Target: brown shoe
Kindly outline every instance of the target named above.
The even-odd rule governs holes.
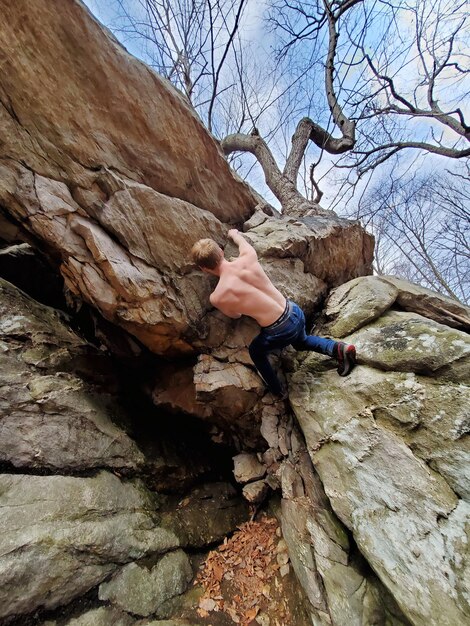
[[[356,364],[356,351],[355,346],[351,344],[347,344],[343,342],[337,342],[336,351],[336,357],[338,361],[337,371],[340,376],[347,376],[352,370]]]

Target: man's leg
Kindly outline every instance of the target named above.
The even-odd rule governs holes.
[[[285,391],[281,384],[268,359],[268,353],[282,346],[270,346],[268,341],[261,333],[253,340],[249,347],[249,354],[258,372],[273,395],[281,396],[285,395]]]
[[[356,351],[354,345],[341,342],[313,335],[307,335],[304,332],[304,336],[297,340],[291,345],[297,350],[308,350],[331,356],[337,359],[338,363],[337,371],[340,376],[347,376],[356,364]]]
[[[340,376],[347,376],[356,364],[356,353],[355,346],[341,342],[313,335],[307,335],[305,329],[305,319],[302,311],[303,321],[303,328],[300,334],[292,345],[297,350],[308,350],[331,356],[337,359],[338,363],[337,371]]]
[[[293,342],[292,345],[296,350],[313,351],[330,356],[336,356],[335,350],[337,342],[333,340],[313,335],[307,335],[305,330],[302,335]]]

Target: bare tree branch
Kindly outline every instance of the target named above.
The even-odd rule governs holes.
[[[320,202],[323,195],[323,194],[314,178],[314,173],[315,165],[311,163],[309,170],[309,175],[310,181],[312,188],[312,201],[318,203]],[[313,190],[315,190],[315,196],[313,196]]]
[[[231,46],[235,35],[238,29],[240,20],[244,6],[246,0],[240,0],[233,27],[231,31],[222,56],[217,68],[214,73],[213,92],[209,103],[208,114],[208,127],[211,132],[212,130],[212,114],[215,100],[217,96],[218,84],[221,70],[225,62],[229,50]]]
[[[298,191],[296,183],[291,180],[281,172],[274,158],[265,141],[257,134],[248,135],[240,134],[234,134],[222,139],[221,146],[226,155],[239,151],[252,153],[257,159],[263,170],[267,185],[282,204],[283,210],[286,214],[291,214],[302,213],[309,210],[319,214],[328,212],[323,210],[317,203],[307,201]]]

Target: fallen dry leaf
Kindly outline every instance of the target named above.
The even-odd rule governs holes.
[[[223,611],[229,615],[234,623],[244,626],[251,624],[261,610],[266,609],[271,598],[270,592],[271,588],[269,583],[273,581],[277,588],[280,583],[274,578],[280,567],[278,560],[284,562],[285,556],[279,558],[278,542],[281,535],[277,521],[273,518],[264,517],[259,521],[251,521],[241,525],[230,539],[226,538],[218,550],[211,551],[202,565],[195,581],[204,588],[204,594],[199,603],[199,610],[206,613],[217,610]],[[289,623],[290,617],[288,611],[279,605],[277,613],[283,620],[284,624]],[[221,585],[230,585],[231,601],[224,600]]]

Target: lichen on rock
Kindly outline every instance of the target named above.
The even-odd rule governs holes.
[[[370,315],[365,306],[361,321],[354,319],[354,306],[344,295],[361,289],[361,282],[369,283],[371,279],[358,279],[330,295],[330,303],[335,302],[335,317],[346,327],[352,313],[350,329],[361,327],[345,339],[356,344],[359,366],[346,378],[340,378],[322,357],[310,354],[290,377],[291,403],[305,437],[308,450],[334,512],[350,531],[361,552],[412,624],[463,624],[470,616],[468,599],[463,593],[470,570],[468,555],[469,485],[468,465],[470,459],[468,409],[469,397],[468,376],[470,340],[466,333],[425,317],[420,304],[420,313],[384,309],[381,315]],[[390,297],[388,307],[392,306],[397,298]],[[457,558],[456,545],[462,550]]]

